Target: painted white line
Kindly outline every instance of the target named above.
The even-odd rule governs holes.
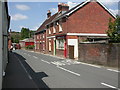
[[[98,68],[101,68],[101,66],[94,65],[81,62],[79,63],[85,65],[86,65]]]
[[[106,69],[110,71],[117,72],[117,73],[120,72],[120,71],[111,69]]]
[[[34,56],[33,57],[37,59],[39,58],[35,56]]]
[[[50,62],[46,61],[41,59],[41,61],[46,62],[44,63],[50,64]]]
[[[74,72],[64,68],[57,66],[58,68],[68,72],[78,76],[80,76],[80,74]]]
[[[103,85],[108,87],[118,89],[115,87],[105,83],[100,83]]]

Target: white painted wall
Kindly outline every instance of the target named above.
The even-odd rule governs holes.
[[[74,47],[74,58],[77,59],[78,57],[78,39],[68,39],[68,45],[73,45]]]
[[[7,14],[6,10],[5,3],[0,0],[0,90],[2,89],[2,82],[3,74],[5,70],[8,60],[8,36],[7,38],[8,32],[8,21]]]

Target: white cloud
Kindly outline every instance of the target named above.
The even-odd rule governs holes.
[[[16,8],[20,10],[25,10],[23,11],[28,10],[31,8],[29,6],[25,5],[16,5]]]
[[[108,9],[115,14],[115,15],[120,14],[120,10],[118,10]],[[118,14],[118,12],[119,12],[119,13]]]
[[[31,29],[29,30],[35,30],[36,31],[39,27],[40,26],[36,26]]]
[[[35,30],[35,31],[43,24],[41,23],[37,23],[39,24],[30,29],[31,30]]]
[[[58,10],[58,8],[51,8],[50,10],[52,13],[53,14],[57,12]]]
[[[19,14],[14,14],[16,15],[12,15],[11,18],[12,20],[16,21],[28,19],[29,18],[25,15]]]
[[[74,7],[79,4],[81,3],[74,3],[70,1],[67,2],[67,3],[70,9]]]
[[[26,26],[19,26],[20,30],[21,29]]]
[[[68,1],[67,3],[69,7],[69,9],[70,9],[80,3],[75,3]],[[57,12],[58,12],[58,7],[56,8],[51,8],[50,10],[52,13],[53,14]]]
[[[105,5],[110,6],[116,5],[116,2],[117,4],[119,0],[98,0],[101,2]]]

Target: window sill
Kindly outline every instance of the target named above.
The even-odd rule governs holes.
[[[59,31],[60,34],[62,31]]]
[[[64,50],[64,48],[57,48],[57,50]]]

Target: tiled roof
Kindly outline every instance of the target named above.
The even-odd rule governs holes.
[[[72,8],[68,11],[57,17],[53,20],[53,22],[60,19],[61,18],[67,16],[69,16],[73,13],[79,9],[83,7],[87,4],[92,1],[95,1],[103,7],[109,14],[115,18],[117,17],[103,4],[98,0],[85,0],[87,1],[83,2]]]
[[[46,29],[46,24],[50,23],[58,14],[59,13],[57,13],[53,15],[49,18],[44,21],[42,25],[38,28],[37,32],[41,31]]]
[[[86,1],[81,3],[67,11],[63,13],[57,13],[52,16],[48,19],[45,20],[45,21],[40,27],[37,31],[40,31],[45,29],[45,25],[51,24],[52,23],[58,20],[63,17],[69,16],[73,13],[79,9],[83,7],[87,4],[92,1],[95,1],[99,4],[110,14],[111,14],[111,17],[112,15],[115,19],[116,17],[110,10],[105,7],[107,6],[105,6],[98,0],[86,0]]]

